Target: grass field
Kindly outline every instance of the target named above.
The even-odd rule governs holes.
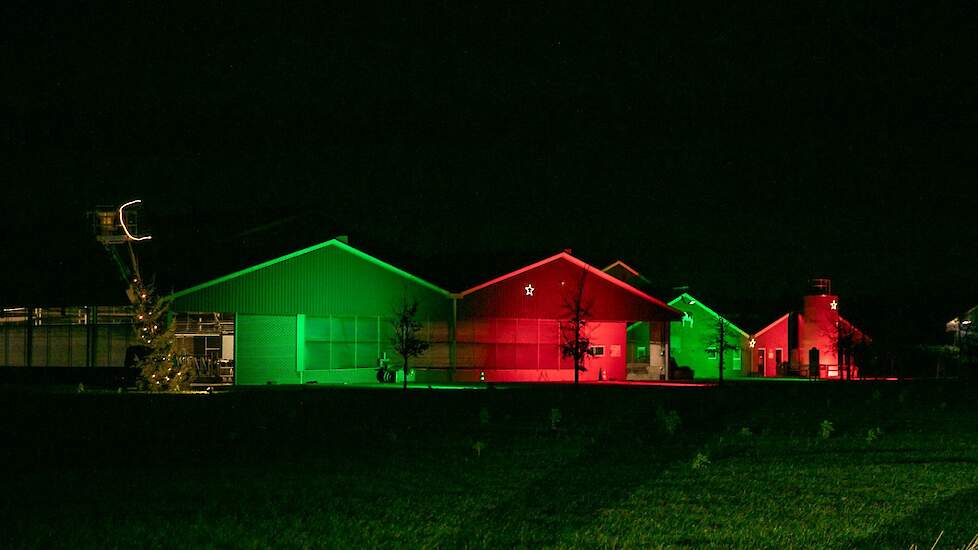
[[[7,388],[0,393],[0,434],[4,439],[1,547],[486,547],[789,547],[820,548],[928,548],[943,530],[940,548],[962,548],[978,530],[978,390],[958,383],[800,383],[792,384],[737,383],[718,388],[536,386],[507,389],[381,391],[343,388],[267,388],[210,395],[150,395]]]

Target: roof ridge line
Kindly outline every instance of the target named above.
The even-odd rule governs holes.
[[[248,273],[254,272],[291,259],[331,246],[336,246],[345,251],[361,257],[408,279],[416,282],[446,296],[450,296],[449,292],[425,280],[384,261],[374,257],[334,237],[324,242],[307,247],[228,274],[170,294],[166,298],[172,300],[239,277]]]

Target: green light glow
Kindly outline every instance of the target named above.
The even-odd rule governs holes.
[[[305,335],[306,323],[306,314],[298,314],[296,317],[296,368],[300,373],[300,383],[303,382],[302,378],[305,367],[305,355],[306,339]]]
[[[695,305],[709,313],[714,319],[719,319],[720,315],[705,305],[700,301],[687,293],[683,293],[683,294],[669,302],[668,305],[674,307],[678,304],[683,306],[688,305]],[[727,319],[729,326],[743,336],[748,337],[749,335]],[[689,325],[693,325],[691,321]]]
[[[327,241],[262,263],[200,284],[184,290],[176,292],[169,296],[171,300],[223,283],[236,278],[294,258],[315,251],[331,246],[335,246],[369,262],[447,297],[450,295],[446,290],[395,267],[346,244],[336,239]]]
[[[717,323],[722,317],[716,312],[688,293],[683,293],[668,303],[684,312],[683,319],[672,322],[670,334],[670,354],[679,366],[687,366],[693,368],[696,379],[710,379],[719,377],[719,363],[716,345],[712,343],[716,339]],[[731,329],[727,335],[730,344],[738,346],[738,350],[728,350],[724,356],[724,378],[736,378],[743,375],[745,366],[749,366],[750,350],[748,341],[751,336],[724,318],[727,322],[726,326]],[[698,312],[705,312],[705,316]],[[745,356],[749,361],[744,361]]]

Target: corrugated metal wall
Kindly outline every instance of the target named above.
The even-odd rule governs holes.
[[[386,356],[393,365],[398,364],[399,358],[392,345],[393,327],[391,317],[371,316],[306,316],[305,321],[305,348],[303,370],[374,369],[378,367],[378,359]],[[449,335],[447,322],[423,322],[420,337],[430,343],[431,347],[420,357],[411,359],[411,366],[449,368]]]
[[[22,367],[28,364],[27,353],[30,348],[32,366],[41,367],[84,367],[88,365],[89,346],[91,342],[95,347],[94,363],[90,366],[101,367],[123,367],[127,346],[137,343],[131,325],[125,324],[93,325],[64,325],[32,326],[28,332],[28,326],[21,324],[0,325],[0,366],[9,367]],[[94,331],[93,339],[89,338],[89,330]]]
[[[573,369],[573,361],[561,357],[559,321],[552,319],[505,319],[490,318],[459,321],[457,334],[458,342],[457,359],[459,368],[491,369],[495,368],[518,369],[555,369],[562,368]]]
[[[3,349],[0,353],[0,365],[5,366],[26,366],[27,362],[27,328],[24,326],[2,326],[0,329],[0,335],[2,335]]]
[[[278,384],[299,384],[300,379],[296,364],[297,320],[296,316],[240,315],[236,317],[236,363],[235,376],[237,384],[266,384],[270,382]]]

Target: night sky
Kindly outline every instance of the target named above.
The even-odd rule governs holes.
[[[945,320],[978,302],[974,251],[978,236],[978,31],[973,17],[927,3],[903,3],[889,11],[842,2],[839,6],[687,8],[613,13],[608,10],[499,8],[493,4],[368,11],[262,11],[233,5],[190,13],[159,4],[112,11],[88,6],[2,8],[2,230],[0,302],[7,305],[123,302],[124,285],[92,236],[86,211],[142,197],[155,240],[139,249],[145,268],[164,290],[177,289],[345,233],[356,246],[455,292],[565,248],[600,268],[620,257],[643,273],[663,299],[681,284],[751,332],[794,307],[810,276],[831,276],[846,315],[878,338],[934,340]]]

